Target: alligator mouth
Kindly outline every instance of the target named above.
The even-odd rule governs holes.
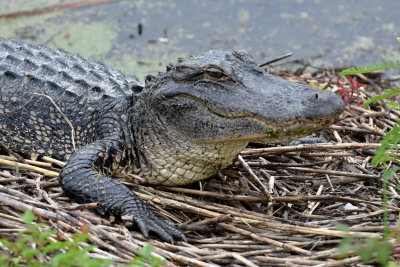
[[[322,118],[318,120],[298,120],[290,121],[286,122],[281,125],[267,125],[267,129],[264,134],[260,135],[249,136],[253,141],[257,140],[258,141],[265,139],[271,144],[271,140],[277,140],[277,142],[285,142],[294,140],[294,139],[302,137],[316,131],[324,128],[331,124],[335,123],[339,118],[339,116],[329,118]]]
[[[185,98],[195,103],[204,110],[206,110],[216,118],[231,120],[242,121],[243,123],[237,123],[245,128],[234,130],[234,126],[230,129],[226,129],[233,132],[224,136],[209,136],[206,138],[194,138],[195,141],[199,143],[210,143],[231,142],[240,141],[264,143],[278,143],[291,141],[308,135],[316,131],[324,128],[338,120],[340,113],[332,114],[329,116],[322,116],[318,118],[311,119],[301,118],[279,122],[272,122],[260,115],[254,114],[250,114],[243,110],[229,113],[222,110],[213,105],[208,104],[202,99],[196,96],[184,93],[178,93],[169,98],[171,99],[177,97]]]
[[[264,133],[259,133],[247,135],[242,135],[240,134],[225,138],[220,139],[211,140],[211,142],[221,142],[244,141],[252,142],[253,141],[261,143],[278,143],[291,141],[327,127],[329,125],[334,123],[338,121],[339,115],[329,118],[322,118],[318,120],[309,120],[303,119],[283,122],[281,125],[268,123],[258,118],[252,117],[253,118],[242,116],[225,116],[231,118],[238,118],[242,119],[245,118],[253,120],[258,124],[264,125],[265,129]],[[221,116],[222,114],[214,113]]]

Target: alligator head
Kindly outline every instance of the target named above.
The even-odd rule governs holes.
[[[241,150],[251,141],[270,143],[282,142],[292,140],[307,135],[336,121],[343,110],[344,105],[340,97],[330,92],[321,90],[305,85],[294,83],[269,74],[259,67],[248,53],[243,51],[232,52],[212,51],[194,57],[180,60],[166,72],[149,80],[141,94],[148,112],[152,114],[152,120],[156,120],[169,139],[173,139],[172,143],[180,143],[184,148],[190,147],[195,151],[200,147],[204,148],[202,153],[208,149],[216,148],[215,143],[220,145],[217,150],[228,155],[229,159],[218,165],[221,169],[230,163]],[[221,147],[230,147],[227,154]]]
[[[314,131],[322,128],[336,121],[344,108],[342,100],[331,92],[321,90],[308,86],[291,82],[269,74],[259,67],[248,53],[241,51],[230,53],[219,51],[211,51],[196,57],[181,61],[172,67],[165,77],[159,81],[151,99],[151,105],[162,120],[178,133],[197,142],[231,142],[237,140],[276,142],[280,142],[306,135]]]

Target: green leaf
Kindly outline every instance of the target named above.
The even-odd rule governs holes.
[[[392,167],[388,169],[383,172],[383,177],[384,181],[390,181],[388,180],[392,179],[396,177],[396,172],[398,171],[399,167]]]
[[[336,228],[340,231],[342,231],[347,233],[351,230],[350,229],[348,225],[337,222],[334,223]]]
[[[47,239],[48,239],[48,237],[54,234],[56,234],[56,232],[52,230],[48,230],[46,231],[40,232],[38,236],[38,242],[40,242],[40,243]]]
[[[15,254],[19,254],[21,250],[22,250],[26,247],[25,244],[19,244],[17,239],[17,242],[15,243],[9,243],[11,244],[7,247],[11,250],[11,252]]]
[[[37,249],[31,248],[26,248],[21,252],[21,256],[25,259],[29,260],[33,258],[35,256],[39,254],[39,251]]]
[[[29,224],[31,224],[35,218],[35,217],[34,213],[30,211],[26,211],[26,213],[25,211],[22,217],[22,221],[23,219],[24,223]]]
[[[399,112],[400,110],[400,103],[392,101],[388,101],[386,104],[387,107],[398,110]]]
[[[130,261],[130,264],[134,266],[141,267],[146,267],[146,262],[144,258],[139,256],[136,257]]]
[[[391,261],[390,263],[389,261],[386,267],[400,267],[400,265],[396,263]]]
[[[400,37],[395,38],[399,41],[397,42],[400,42]]]
[[[344,237],[341,241],[337,249],[337,253],[342,257],[344,257],[352,250],[354,246],[353,242],[353,238],[351,237]]]
[[[78,234],[74,236],[74,239],[71,245],[73,247],[78,248],[79,244],[82,242],[86,242],[88,239],[90,235],[88,234]]]
[[[392,250],[392,246],[390,242],[385,241],[375,248],[376,250],[377,256],[377,260],[380,264],[385,265],[388,261]]]
[[[133,266],[146,267],[144,266],[158,267],[168,262],[158,257],[152,257],[151,254],[154,250],[154,247],[150,245],[147,245],[143,247],[138,251],[139,256],[136,257],[129,263]]]
[[[68,253],[62,253],[55,255],[51,260],[51,266],[73,266],[74,261],[74,257],[70,257],[72,256]]]
[[[4,246],[5,247],[9,247],[10,243],[7,239],[3,238],[1,239],[0,240],[0,244],[1,242]]]
[[[7,255],[1,255],[0,258],[0,262],[1,266],[9,266],[4,263],[9,262],[8,259],[9,261],[9,256]]]
[[[400,89],[384,89],[383,92],[390,94],[395,94],[393,95],[400,94]]]
[[[384,62],[380,62],[353,67],[342,70],[338,75],[353,75],[363,73],[373,72],[376,71],[389,69],[393,68],[400,67],[400,62],[398,59],[395,64],[393,61]]]
[[[365,247],[363,248],[362,248],[357,251],[357,255],[361,257],[362,261],[365,262],[369,261],[373,256],[374,250],[369,247]]]
[[[365,108],[370,104],[378,101],[384,99],[396,96],[398,94],[400,94],[400,90],[393,90],[387,89],[383,91],[387,94],[384,94],[378,95],[374,97],[369,99],[364,103],[363,103],[362,107]]]
[[[400,127],[398,122],[398,125],[395,125],[392,130],[386,133],[386,134],[380,142],[381,146],[376,150],[375,151],[375,155],[371,163],[374,165],[378,165],[380,163],[385,163],[389,161],[393,161],[397,160],[397,157],[395,152],[393,151],[398,149],[398,145],[400,142]]]
[[[145,246],[140,249],[139,248],[138,254],[146,258],[150,256],[154,249],[154,247],[149,245],[147,245]]]
[[[30,242],[34,242],[34,240],[32,236],[31,235],[28,235],[20,237],[17,241],[17,243],[22,245],[23,244]]]
[[[69,244],[69,242],[66,242],[61,241],[57,242],[51,243],[43,248],[43,253],[46,255],[51,252],[64,248],[66,248]]]
[[[80,252],[84,254],[93,250],[95,247],[94,245],[88,245],[84,247],[85,248],[79,249]]]
[[[163,265],[167,263],[167,261],[157,257],[153,257],[150,259],[150,263],[151,267],[157,267]]]

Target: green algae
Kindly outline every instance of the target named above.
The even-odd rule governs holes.
[[[54,37],[51,43],[51,46],[64,49],[72,53],[80,54],[82,56],[97,59],[103,59],[106,54],[110,52],[117,36],[116,32],[113,30],[103,22],[97,22],[85,23],[79,22],[74,24],[73,24],[66,29],[64,29],[64,34],[60,34]]]
[[[53,12],[52,14],[44,14],[40,16],[22,16],[15,19],[8,19],[4,18],[0,19],[0,36],[7,38],[16,38],[18,34],[25,31],[32,37],[30,41],[37,43],[40,39],[39,37],[46,31],[42,30],[46,27],[48,20],[56,16]]]

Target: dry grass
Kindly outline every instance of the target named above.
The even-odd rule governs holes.
[[[130,231],[117,223],[113,223],[113,218],[102,218],[93,213],[96,203],[81,206],[63,194],[56,176],[62,163],[45,158],[40,161],[25,162],[16,169],[15,165],[18,160],[11,156],[2,156],[0,160],[0,237],[9,237],[25,227],[21,220],[21,214],[26,210],[33,210],[39,221],[44,221],[58,232],[58,238],[67,239],[85,225],[90,225],[91,242],[98,247],[93,255],[114,259],[118,262],[125,262],[133,257],[139,247],[147,243],[156,247],[155,253],[177,264],[193,266],[310,266],[357,266],[360,262],[359,256],[351,255],[343,259],[337,258],[336,249],[344,233],[335,229],[335,222],[350,224],[350,235],[358,234],[365,237],[380,237],[383,231],[382,222],[383,207],[381,170],[370,165],[372,156],[381,138],[399,119],[399,113],[394,111],[386,112],[382,104],[374,104],[371,110],[349,105],[341,117],[341,121],[327,129],[316,134],[328,140],[328,144],[311,144],[292,146],[248,147],[229,168],[216,177],[187,187],[158,187],[142,186],[122,180],[128,186],[166,217],[175,222],[185,231],[188,242],[164,243],[157,240],[146,240],[136,231]],[[371,91],[381,88],[381,76],[369,77],[360,76],[361,82],[368,83],[366,88],[358,92],[358,96],[364,99],[370,97]],[[334,74],[321,72],[313,76],[306,74],[299,76],[280,74],[290,79],[325,84]],[[388,205],[389,218],[396,218],[399,211],[398,200],[390,198]],[[398,178],[388,183],[389,198],[397,195],[396,187],[400,184]]]

